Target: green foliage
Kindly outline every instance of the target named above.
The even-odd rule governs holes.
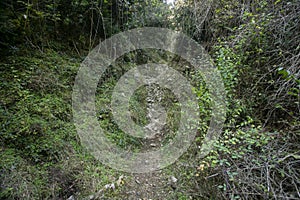
[[[1,99],[1,135],[0,140],[2,144],[11,148],[21,149],[24,153],[21,155],[34,162],[39,162],[43,161],[52,162],[57,162],[64,151],[68,152],[66,141],[74,140],[75,134],[75,128],[70,124],[71,118],[70,114],[71,110],[70,98],[71,80],[70,74],[76,72],[78,65],[70,60],[60,57],[55,52],[50,52],[44,56],[39,54],[32,57],[11,57],[7,63],[1,62],[2,73],[1,92],[5,98]]]
[[[169,18],[171,13],[171,11],[166,4],[159,0],[148,0],[146,1],[134,0],[130,6],[129,8],[132,12],[132,14],[126,24],[126,27],[129,29],[140,27],[162,27],[166,28],[170,26]]]
[[[11,1],[5,0],[0,3],[1,18],[0,16],[0,33],[5,37],[0,38],[1,54],[9,54],[16,53],[19,49],[20,44],[26,43],[27,45],[40,50],[44,50],[44,48],[57,48],[53,41],[59,42],[64,49],[76,48],[77,53],[81,53],[83,49],[90,49],[95,46],[99,39],[108,37],[115,33],[125,29],[125,24],[132,13],[128,13],[130,2],[126,0],[118,1],[105,1],[101,0],[85,1],[80,1],[76,0],[66,1],[59,0],[55,1],[48,0],[44,1],[26,1],[22,0],[16,1]]]
[[[241,4],[237,6],[245,6],[249,8],[244,11],[240,17],[240,22],[235,27],[231,26],[231,35],[226,38],[227,43],[239,58],[242,69],[240,69],[239,75],[240,77],[239,82],[240,88],[238,92],[243,94],[249,107],[257,108],[255,112],[257,116],[268,122],[272,122],[278,123],[278,118],[290,117],[296,119],[300,117],[292,110],[299,110],[296,100],[299,95],[297,79],[299,79],[296,68],[298,61],[293,59],[299,55],[298,47],[298,43],[299,37],[292,38],[292,35],[295,35],[299,26],[299,21],[293,20],[300,16],[292,9],[298,6],[296,1],[285,2],[281,1],[273,2],[262,1],[257,5],[245,5]],[[289,19],[289,23],[284,26],[287,29],[282,29],[278,24],[284,24],[281,17],[284,12]],[[238,10],[235,11],[230,9],[233,13],[237,13]],[[291,10],[291,13],[286,13],[286,10]],[[227,9],[226,7],[221,9]]]
[[[232,49],[227,46],[223,46],[219,45],[221,46],[215,46],[216,50],[215,57],[215,62],[222,76],[225,87],[228,93],[228,97],[230,98],[234,97],[231,95],[236,94],[236,89],[238,85],[239,76],[241,71],[242,66],[241,65],[241,60],[240,55],[236,54]]]
[[[0,168],[2,172],[0,175],[1,181],[0,183],[1,185],[0,199],[16,199],[18,198],[29,199],[28,197],[37,199],[42,197],[43,195],[47,196],[50,195],[50,191],[47,190],[46,181],[46,173],[43,169],[39,169],[27,164],[26,160],[22,159],[20,155],[16,150],[12,149],[1,149],[0,160]]]
[[[0,102],[0,118],[1,122],[0,137],[1,148],[0,151],[0,199],[46,199],[50,198],[59,199],[66,199],[78,192],[84,191],[80,194],[76,194],[85,196],[96,191],[112,180],[109,177],[116,173],[108,169],[103,169],[103,166],[95,162],[93,158],[81,147],[71,116],[71,95],[74,78],[78,69],[80,59],[74,58],[51,51],[45,51],[45,53],[31,52],[28,55],[8,57],[0,63],[1,71],[1,87],[0,91],[2,98]],[[90,176],[95,173],[98,176]]]
[[[217,165],[231,167],[231,160],[237,160],[242,158],[246,155],[256,153],[259,155],[261,152],[262,147],[266,146],[273,138],[273,134],[262,131],[260,127],[256,127],[252,126],[249,129],[242,126],[234,132],[229,130],[225,130],[225,132],[220,139],[215,145],[216,151],[212,155],[207,157],[213,168]]]
[[[217,187],[222,190],[227,197],[231,198],[238,195],[239,199],[250,198],[271,198],[282,195],[293,196],[298,185],[292,182],[297,179],[297,172],[294,171],[296,166],[292,164],[293,153],[289,153],[289,148],[293,149],[294,144],[286,137],[282,142],[281,133],[275,132],[267,132],[258,127],[254,127],[244,131],[238,131],[233,134],[227,132],[223,138],[223,140],[216,144],[218,151],[207,157],[210,166],[214,167],[214,171],[222,171],[221,175],[225,181],[226,180],[224,184],[221,184]],[[277,182],[285,182],[284,185],[279,186]],[[253,191],[253,195],[249,195],[250,191]],[[241,192],[247,189],[248,193]],[[296,157],[294,162],[298,162]],[[284,161],[282,164],[282,156]],[[287,176],[290,178],[285,178]]]

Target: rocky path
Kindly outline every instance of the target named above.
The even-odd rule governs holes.
[[[133,200],[158,200],[169,199],[169,198],[174,192],[176,181],[174,177],[170,177],[161,171],[151,173],[143,174],[133,174],[125,185],[127,186],[123,188],[120,194],[120,195],[124,197],[124,199]]]

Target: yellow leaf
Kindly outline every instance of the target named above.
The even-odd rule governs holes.
[[[204,164],[201,164],[197,169],[201,171],[203,171],[205,166]]]

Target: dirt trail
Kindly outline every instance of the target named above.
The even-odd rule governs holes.
[[[155,172],[144,174],[131,174],[130,180],[126,180],[128,181],[123,188],[120,194],[125,198],[123,199],[134,200],[160,200],[169,199],[167,198],[171,196],[174,191],[172,181],[169,176],[164,173],[160,171],[156,172]]]

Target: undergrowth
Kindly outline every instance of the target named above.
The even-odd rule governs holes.
[[[121,195],[126,189],[126,181],[130,180],[131,174],[124,173],[126,178],[119,188],[105,190],[105,192],[99,193],[110,184],[117,181],[122,174],[103,165],[92,157],[81,144],[72,120],[71,96],[72,88],[81,58],[70,56],[49,50],[43,53],[37,52],[31,52],[27,55],[7,57],[0,62],[1,74],[1,94],[2,98],[0,102],[1,135],[0,140],[1,145],[0,164],[0,199],[66,199],[73,196],[79,199],[89,198],[112,199],[122,199]],[[198,98],[199,108],[199,126],[195,140],[186,153],[179,158],[174,164],[162,170],[163,174],[175,177],[179,180],[165,199],[270,199],[274,198],[295,199],[299,196],[299,149],[297,145],[299,141],[299,123],[293,121],[293,125],[280,130],[263,127],[261,121],[252,115],[251,107],[247,108],[248,102],[236,95],[241,73],[238,67],[242,65],[241,58],[229,46],[221,45],[216,47],[214,60],[222,75],[227,93],[227,117],[223,131],[218,141],[214,143],[214,149],[204,158],[199,157],[203,138],[209,126],[211,98],[200,74],[193,71],[184,60],[178,60],[177,56],[172,56],[167,53],[163,60],[172,64],[194,84],[194,91]],[[122,148],[138,151],[151,148],[153,144],[141,139],[129,136],[122,132],[114,121],[110,107],[111,93],[120,76],[134,66],[124,60],[112,66],[110,74],[98,86],[96,96],[97,117],[109,140]],[[160,102],[168,112],[166,134],[160,142],[167,143],[171,140],[178,127],[178,114],[180,110],[177,104],[176,97],[170,91],[162,89],[158,91],[162,94]],[[150,86],[139,88],[130,99],[130,107],[132,118],[138,124],[143,126],[149,122],[146,110],[148,93]],[[135,60],[137,65],[147,61],[147,57],[142,60],[137,60],[138,53],[125,56],[131,61]],[[148,56],[159,60],[162,56],[150,51]]]

